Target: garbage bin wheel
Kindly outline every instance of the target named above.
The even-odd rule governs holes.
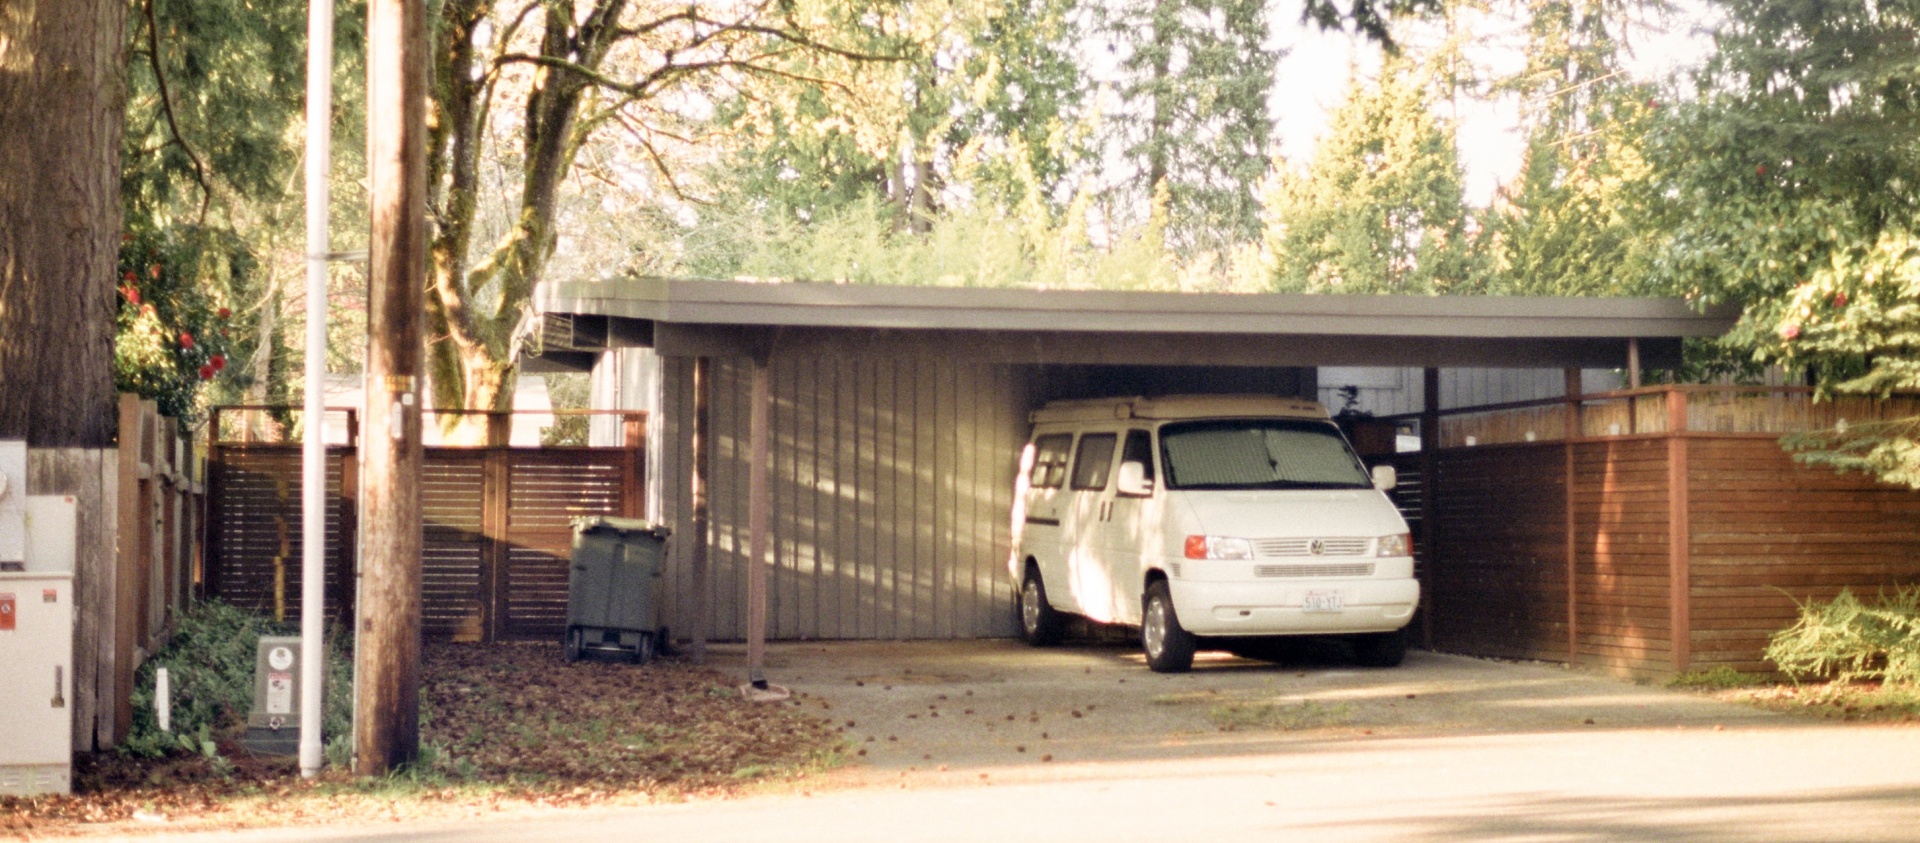
[[[566,662],[576,662],[581,658],[584,634],[582,630],[577,627],[569,627],[567,631],[564,644]]]
[[[634,664],[645,664],[651,661],[655,653],[655,640],[653,632],[643,632],[639,634],[637,645],[631,655],[631,659]]]

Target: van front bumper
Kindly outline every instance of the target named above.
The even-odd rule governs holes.
[[[1168,585],[1180,625],[1194,634],[1227,636],[1390,632],[1404,627],[1411,619],[1420,597],[1419,581],[1408,579],[1364,579],[1274,583],[1270,582],[1173,580]],[[1328,609],[1328,603],[1337,603],[1338,609]]]

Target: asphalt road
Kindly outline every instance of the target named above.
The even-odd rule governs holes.
[[[638,808],[560,811],[437,824],[148,837],[205,841],[743,841],[1176,841],[1210,839],[1349,841],[1920,841],[1920,728],[1826,722],[1769,714],[1685,694],[1540,665],[1500,663],[1417,652],[1398,670],[1358,670],[1324,654],[1305,653],[1276,665],[1213,656],[1185,677],[1149,674],[1128,647],[1091,645],[1035,652],[1006,642],[791,645],[773,648],[769,678],[796,691],[797,703],[837,720],[865,756],[804,791]],[[737,651],[720,650],[714,661],[724,669],[739,669]]]

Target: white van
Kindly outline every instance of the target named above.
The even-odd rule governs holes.
[[[1407,524],[1385,494],[1395,481],[1391,466],[1378,466],[1370,475],[1321,405],[1300,399],[1239,395],[1055,401],[1032,413],[1033,434],[1023,453],[1013,516],[1014,552],[1010,558],[1021,636],[1035,646],[1055,643],[1063,632],[1066,614],[1139,627],[1148,665],[1157,672],[1188,670],[1201,637],[1221,637],[1242,644],[1265,636],[1340,635],[1350,639],[1361,664],[1392,667],[1405,656],[1404,628],[1419,601]]]

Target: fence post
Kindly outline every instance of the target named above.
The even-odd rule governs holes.
[[[1675,385],[1666,389],[1667,428],[1666,437],[1668,472],[1669,521],[1670,639],[1673,670],[1677,673],[1688,671],[1690,665],[1691,626],[1690,619],[1690,559],[1689,462],[1687,427],[1687,394]]]

